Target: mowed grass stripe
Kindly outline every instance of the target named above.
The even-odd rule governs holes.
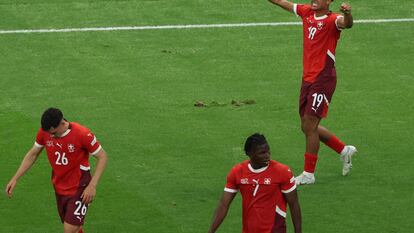
[[[149,26],[130,26],[108,27],[100,27],[74,28],[52,29],[30,29],[8,30],[0,30],[0,34],[19,34],[42,33],[51,33],[74,32],[83,32],[106,31],[112,31],[135,30],[152,30],[175,29],[186,29],[209,28],[223,28],[246,27],[273,26],[285,26],[300,25],[303,23],[294,21],[296,22],[274,22],[252,23],[221,24],[205,24],[183,25],[171,25]],[[376,23],[385,23],[408,22],[414,22],[414,18],[403,18],[399,19],[369,19],[355,20],[354,22],[359,24]]]

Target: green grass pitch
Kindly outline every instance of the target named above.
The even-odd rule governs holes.
[[[49,106],[57,106],[63,110],[67,119],[82,123],[93,130],[111,159],[98,187],[96,200],[92,205],[86,219],[85,232],[195,233],[207,232],[213,212],[222,193],[226,174],[233,165],[244,160],[242,145],[247,136],[258,131],[267,135],[272,151],[272,158],[289,165],[298,175],[303,169],[304,138],[300,130],[297,108],[301,76],[302,33],[300,25],[278,27],[216,28],[206,29],[88,32],[32,34],[0,34],[0,185],[2,192],[34,140],[42,111]],[[360,153],[354,160],[354,167],[349,177],[341,177],[341,163],[335,153],[322,146],[317,169],[317,184],[299,188],[304,233],[355,233],[407,233],[413,231],[414,201],[413,175],[414,89],[414,22],[375,24],[355,24],[353,28],[343,32],[337,50],[338,85],[330,109],[329,118],[321,122],[345,141],[358,147]],[[123,0],[1,0],[0,5],[0,30],[125,26],[299,21],[294,16],[264,1],[206,0]],[[15,233],[38,233],[61,232],[46,156],[42,154],[33,168],[19,181],[12,200],[0,194],[0,232]],[[412,0],[393,1],[387,0],[350,1],[355,19],[414,18],[414,4]],[[219,231],[225,233],[241,233],[241,203],[238,195]],[[227,103],[252,98],[258,102],[253,105],[195,108],[194,101]],[[334,1],[332,10],[338,10],[340,1]],[[288,218],[289,233],[293,226]]]

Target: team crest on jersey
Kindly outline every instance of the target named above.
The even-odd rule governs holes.
[[[240,180],[241,184],[249,184],[248,178],[243,178],[241,179]]]
[[[317,24],[318,31],[319,30],[321,30],[323,28],[324,24],[323,22],[319,21]]]
[[[68,150],[71,154],[72,153],[75,151],[75,146],[72,144],[68,144]]]
[[[49,140],[47,141],[46,142],[46,146],[48,147],[52,147],[53,145],[53,141]]]
[[[264,180],[264,184],[268,184],[267,185],[271,184],[271,178],[265,178]]]

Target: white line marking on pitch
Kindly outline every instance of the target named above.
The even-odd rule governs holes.
[[[224,28],[247,27],[270,26],[282,26],[301,25],[301,22],[265,22],[261,23],[245,23],[223,24],[209,24],[187,25],[171,25],[149,26],[131,26],[109,27],[101,27],[79,28],[48,29],[31,29],[9,30],[0,30],[0,34],[19,34],[42,33],[48,33],[71,32],[83,32],[106,31],[111,31],[134,30],[151,30],[174,29],[181,29],[204,28]],[[414,18],[402,18],[400,19],[374,19],[358,20],[354,20],[354,22],[359,24],[376,23],[382,23],[405,22],[414,22]]]

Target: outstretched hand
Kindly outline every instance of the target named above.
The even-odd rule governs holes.
[[[342,3],[340,7],[340,11],[345,14],[349,14],[351,11],[351,5],[348,3]]]

